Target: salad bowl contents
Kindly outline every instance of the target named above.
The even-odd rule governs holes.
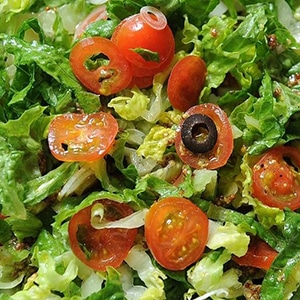
[[[253,299],[270,300],[299,299],[300,295],[300,80],[300,5],[290,0],[187,1],[132,0],[64,0],[24,1],[3,1],[0,8],[0,300],[49,299],[126,299],[131,300],[190,299]]]

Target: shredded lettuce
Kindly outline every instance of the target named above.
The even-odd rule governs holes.
[[[153,265],[151,259],[145,251],[142,246],[136,245],[130,251],[128,255],[125,260],[128,265],[133,269],[137,271],[140,278],[145,284],[147,288],[139,299],[144,300],[149,300],[154,299],[152,300],[166,299],[164,289],[164,283],[163,281],[166,277],[163,272]]]
[[[128,96],[119,96],[114,98],[109,102],[108,106],[114,108],[115,111],[124,119],[129,121],[134,120],[138,118],[146,111],[148,104],[150,101],[149,97],[141,92],[137,89],[136,90],[132,90],[132,97]]]
[[[163,127],[163,126],[156,125],[151,128],[150,132],[146,136],[143,142],[137,150],[137,154],[141,156],[143,156],[147,158],[149,157],[158,160],[162,160],[164,152],[165,152],[167,147],[175,137],[175,131],[172,129]]]
[[[228,252],[237,256],[242,256],[246,254],[250,240],[250,237],[244,232],[242,228],[235,225],[229,222],[228,222],[223,225],[219,224],[217,222],[209,220],[209,235],[207,243],[207,247],[214,250],[224,247]]]
[[[108,222],[104,222],[102,221],[104,210],[104,209],[102,205],[98,203],[93,206],[91,216],[91,224],[94,228],[98,229],[107,228],[137,228],[142,227],[145,223],[145,217],[149,209],[145,209],[137,211],[128,216],[115,221]]]
[[[17,299],[123,300],[176,299],[238,299],[243,296],[243,285],[254,279],[259,284],[261,300],[299,299],[300,287],[299,212],[268,207],[252,196],[252,166],[259,156],[270,148],[283,144],[299,145],[300,98],[299,3],[293,0],[271,0],[266,2],[255,0],[224,1],[214,0],[199,1],[195,0],[75,0],[13,1],[3,0],[0,6],[0,300]],[[176,41],[175,58],[164,72],[155,75],[152,86],[146,89],[127,89],[107,98],[86,91],[74,75],[68,59],[71,48],[77,40],[74,36],[77,26],[95,7],[105,4],[109,20],[100,20],[89,25],[83,37],[100,35],[109,39],[117,25],[125,18],[140,11],[141,7],[147,5],[159,8],[166,16]],[[208,70],[205,86],[199,98],[199,103],[213,102],[226,111],[234,131],[234,150],[226,165],[216,170],[194,170],[180,160],[173,145],[176,131],[184,113],[173,109],[167,95],[168,78],[174,63],[190,54],[201,56],[205,60]],[[185,270],[175,272],[161,268],[148,250],[143,235],[144,218],[150,206],[159,198],[170,196],[186,197],[200,207],[209,218],[209,236],[204,254],[199,260]],[[97,272],[83,264],[71,251],[68,236],[68,222],[73,215],[99,199],[109,199],[130,205],[136,211],[132,215],[114,222],[102,222],[103,208],[99,204],[93,208],[92,223],[95,228],[140,228],[137,240],[122,265],[116,269],[109,266],[106,272]],[[117,118],[120,130],[112,147],[105,157],[92,163],[60,162],[51,156],[47,143],[49,123],[55,116],[68,112],[95,112],[100,110],[108,111]],[[241,256],[245,254],[252,236],[262,239],[279,253],[269,270],[265,272],[253,270],[253,274],[245,274],[231,259],[232,255]]]
[[[231,256],[230,253],[225,250],[219,250],[217,251],[211,252],[203,257],[196,265],[189,269],[187,273],[188,280],[192,285],[198,295],[200,295],[199,299],[209,299],[210,296],[213,299],[230,299],[235,298],[242,295],[242,284],[239,280],[240,271],[236,269],[231,268],[227,270],[224,270],[224,264],[229,261]]]

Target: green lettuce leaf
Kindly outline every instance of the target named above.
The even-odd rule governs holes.
[[[50,253],[45,251],[41,251],[36,247],[33,251],[33,256],[38,269],[37,273],[33,280],[28,280],[24,287],[24,289],[14,294],[12,299],[62,299],[54,292],[68,293],[68,290],[71,288],[70,285],[77,275],[78,269],[75,258],[71,252],[66,252],[60,256],[52,257]]]
[[[234,109],[230,116],[230,121],[238,127],[243,133],[243,140],[248,147],[249,154],[254,155],[259,154],[275,145],[284,143],[285,128],[291,116],[299,111],[299,95],[296,94],[290,91],[290,89],[282,84],[272,81],[269,75],[265,74],[260,91],[260,97],[258,98],[251,96],[245,101]],[[276,98],[273,96],[275,91]]]
[[[24,203],[28,206],[33,206],[39,203],[45,199],[49,196],[59,191],[67,180],[69,178],[73,175],[77,168],[77,163],[64,163],[52,170],[46,174],[40,177],[31,180],[26,183],[24,187]]]
[[[42,227],[42,223],[40,219],[38,218],[33,214],[29,212],[28,211],[25,219],[21,219],[13,217],[9,217],[5,219],[10,226],[12,231],[19,241],[23,241],[26,238],[33,238],[37,237]]]
[[[2,179],[0,183],[0,203],[3,205],[3,214],[23,219],[26,217],[25,207],[23,202],[24,198],[24,183],[40,175],[38,160],[39,153],[42,149],[41,140],[43,137],[43,130],[41,130],[41,136],[34,137],[31,135],[35,126],[35,123],[42,115],[45,108],[37,106],[26,111],[19,119],[11,120],[6,123],[0,123],[1,140],[0,147],[0,151],[1,155],[0,164],[1,165],[0,172]]]
[[[18,286],[26,275],[26,268],[19,269],[19,265],[27,266],[29,257],[30,255],[30,251],[25,249],[20,249],[16,250],[14,246],[10,243],[6,243],[0,246],[1,255],[0,258],[0,291],[8,291]]]
[[[139,299],[144,300],[161,300],[165,299],[164,284],[164,279],[166,279],[165,274],[152,264],[152,262],[149,256],[145,250],[142,246],[136,245],[130,251],[125,260],[126,262],[132,269],[137,271],[141,280],[144,282],[147,288]]]
[[[96,300],[100,299],[115,300],[126,300],[125,294],[122,288],[122,285],[119,272],[116,270],[112,268],[108,268],[107,271],[107,276],[106,280],[105,285],[99,292],[94,293],[85,299],[88,300]]]
[[[246,254],[250,240],[250,238],[244,231],[242,227],[234,225],[233,223],[227,222],[223,225],[216,222],[210,220],[209,225],[209,235],[207,243],[207,247],[214,250],[224,247],[228,252],[237,256],[242,256]]]
[[[8,13],[6,14],[14,13],[18,13],[26,10],[30,8],[31,5],[35,3],[35,0],[21,0],[15,1],[3,0],[5,1],[1,1],[0,8],[0,14]]]
[[[230,253],[225,250],[221,250],[217,251],[214,251],[207,253],[191,268],[187,272],[188,280],[192,285],[197,295],[202,296],[210,297],[213,299],[232,299],[242,295],[242,283],[238,281],[239,277],[241,274],[239,270],[231,268],[227,270],[224,269],[224,264],[229,261],[231,257]]]
[[[14,55],[14,63],[18,68],[15,76],[24,76],[21,66],[28,67],[32,72],[37,73],[42,77],[43,86],[42,93],[47,92],[49,93],[47,98],[45,98],[46,103],[52,105],[53,113],[57,112],[57,108],[64,110],[68,109],[69,106],[74,106],[76,102],[67,92],[67,90],[74,92],[79,103],[87,113],[98,111],[100,104],[99,97],[96,95],[85,91],[74,75],[71,69],[68,58],[65,56],[65,52],[61,49],[48,45],[37,42],[28,43],[19,38],[2,35],[0,38],[6,52]],[[35,81],[40,81],[41,77],[34,77],[29,85],[25,86],[26,90],[18,88],[15,89],[23,94],[19,95],[18,102],[24,99],[24,93],[28,93],[34,87],[33,83],[38,83]],[[46,77],[51,81],[51,84],[47,83]],[[59,100],[60,102],[51,103],[50,100],[55,101]],[[58,96],[61,90],[63,91],[62,96]],[[19,83],[14,80],[12,85]],[[13,97],[17,97],[14,91]],[[69,102],[65,103],[67,99]]]
[[[149,97],[141,92],[141,91],[137,89],[133,89],[132,92],[132,96],[118,96],[110,100],[109,104],[108,102],[108,107],[112,107],[117,113],[120,116],[124,119],[130,121],[138,119],[146,110],[148,105],[150,101]]]
[[[137,154],[143,156],[147,158],[150,157],[157,160],[162,160],[162,159],[167,147],[175,137],[176,132],[175,131],[175,130],[158,125],[154,125],[151,129],[149,133],[145,137],[144,141],[137,150]]]
[[[242,228],[244,232],[254,235],[256,235],[265,241],[273,248],[279,251],[286,246],[286,240],[284,240],[282,235],[280,232],[276,232],[266,228],[259,222],[255,220],[255,216],[241,213],[234,210],[217,206],[211,203],[202,202],[201,208],[206,212],[209,219],[215,220],[221,222],[230,222]]]
[[[300,233],[296,233],[289,241],[284,249],[278,254],[271,267],[268,271],[263,281],[261,288],[261,294],[260,296],[262,300],[269,300],[289,299],[294,291],[296,291],[299,286],[299,273],[300,263],[299,265],[300,257],[299,234]],[[291,278],[292,275],[295,278]]]

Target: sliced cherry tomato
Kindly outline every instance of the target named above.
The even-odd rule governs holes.
[[[268,151],[263,156],[253,167],[253,196],[260,200],[265,204],[272,207],[276,207],[283,209],[287,207],[293,210],[300,208],[300,176],[299,172],[300,164],[300,151],[294,147],[288,146],[279,146]]]
[[[148,77],[156,74],[164,70],[171,62],[174,56],[175,47],[175,43],[172,31],[167,24],[165,17],[160,11],[151,7],[143,7],[141,13],[131,16],[125,19],[118,25],[113,34],[111,39],[117,46],[126,59],[131,63],[133,76],[138,77]]]
[[[150,208],[145,219],[145,235],[147,244],[152,254],[159,264],[168,269],[173,270],[182,270],[195,262],[202,256],[208,237],[208,219],[204,212],[197,206],[189,200],[184,198],[168,197],[155,202]]]
[[[64,161],[94,161],[103,157],[109,151],[113,144],[118,131],[118,124],[114,117],[111,114],[102,112],[91,114],[80,114],[72,113],[60,115],[53,119],[50,124],[48,138],[48,142],[50,150],[53,156],[59,160]]]
[[[171,72],[168,82],[167,89],[168,97],[173,107],[181,111],[185,111],[194,105],[198,104],[200,94],[203,87],[205,83],[207,72],[206,64],[202,58],[194,55],[190,55],[185,57],[176,63]]]
[[[137,233],[137,229],[111,228],[95,229],[90,223],[92,207],[96,203],[101,203],[104,207],[104,221],[114,221],[127,216],[133,213],[133,210],[126,204],[120,203],[106,199],[102,199],[76,213],[70,220],[68,228],[69,238],[71,248],[75,255],[85,264],[98,271],[105,271],[107,266],[116,267],[120,266],[123,261],[126,257],[134,242]]]
[[[128,86],[131,81],[132,75],[131,68],[128,62],[119,51],[115,44],[108,39],[100,37],[91,37],[80,40],[72,49],[70,55],[70,63],[73,71],[78,80],[89,90],[97,94],[108,95],[114,94],[122,90]]]
[[[87,28],[90,24],[99,20],[105,20],[107,19],[107,15],[106,6],[104,5],[100,5],[100,6],[95,8],[85,19],[76,26],[74,36],[74,40],[75,40],[81,37]]]
[[[210,103],[206,103],[191,107],[184,113],[184,117],[177,132],[175,140],[175,147],[177,153],[183,162],[196,169],[206,168],[209,169],[216,169],[226,164],[233,150],[233,137],[231,125],[225,112],[217,105]],[[183,139],[182,130],[183,124],[187,118],[194,115],[197,116],[203,116],[209,117],[215,126],[217,133],[214,145],[211,150],[200,153],[189,150],[183,142],[182,137]],[[194,126],[191,126],[188,138],[197,143],[197,139],[206,141],[211,137],[206,133],[207,128],[197,128],[199,124],[195,123]],[[200,123],[199,127],[203,127]]]
[[[235,262],[241,266],[246,266],[258,268],[266,270],[268,270],[272,264],[278,253],[277,251],[276,251],[265,242],[262,240],[256,239],[252,239],[249,245],[247,253],[245,255],[241,257],[233,256],[232,258]]]

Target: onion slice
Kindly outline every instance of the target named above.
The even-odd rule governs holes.
[[[104,222],[102,221],[104,214],[104,209],[101,204],[95,204],[93,208],[92,207],[91,220],[91,226],[96,229],[113,228],[122,228],[129,229],[138,228],[142,226],[144,226],[145,221],[145,217],[148,211],[148,209],[146,208],[139,210],[135,212],[130,215],[115,221],[110,221]]]
[[[140,15],[144,22],[148,24],[151,27],[156,30],[163,30],[167,25],[167,19],[165,15],[158,9],[154,7],[150,6],[145,6],[140,9]]]

